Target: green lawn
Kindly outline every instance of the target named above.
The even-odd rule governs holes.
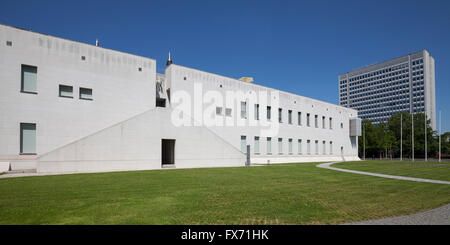
[[[450,203],[450,185],[437,184],[395,180],[340,172],[316,167],[317,163],[300,163],[296,164],[231,168],[181,169],[89,174],[81,174],[0,179],[0,224],[334,224],[408,214],[433,208]]]
[[[362,171],[394,175],[439,180],[450,181],[450,162],[422,162],[400,161],[363,161],[359,162],[351,162],[339,163],[333,164],[333,167]]]

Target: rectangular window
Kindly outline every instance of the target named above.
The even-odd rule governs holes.
[[[310,127],[310,115],[311,114],[307,113],[307,126]]]
[[[311,140],[307,140],[307,154],[310,155],[311,154],[310,141]]]
[[[267,154],[272,154],[271,149],[271,137],[267,137],[267,146],[266,151],[267,149]]]
[[[333,153],[333,143],[334,142],[330,141],[330,155],[334,154]]]
[[[71,86],[63,85],[59,85],[59,96],[62,97],[73,98],[73,87]]]
[[[255,104],[255,120],[259,120],[259,104]]]
[[[92,91],[92,89],[88,88],[81,88],[80,86],[79,93],[79,99],[89,100],[93,100]]]
[[[36,93],[37,93],[37,67],[33,66],[26,65],[22,65],[21,68],[21,92]]]
[[[318,115],[315,115],[315,128],[318,128]]]
[[[222,107],[216,107],[216,115],[222,115]]]
[[[255,154],[259,154],[260,153],[259,150],[259,138],[260,137],[256,136],[254,138],[254,152]]]
[[[292,149],[292,139],[288,139],[288,152],[289,154],[293,154]]]
[[[298,112],[298,125],[301,126],[302,125],[301,116],[301,112]]]
[[[282,123],[282,108],[279,108],[278,113],[279,124],[280,123]]]
[[[318,155],[319,153],[319,147],[318,140],[315,140],[315,154]]]
[[[278,154],[283,154],[283,145],[282,138],[278,138]]]
[[[241,152],[246,153],[246,147],[247,149],[246,142],[246,136],[241,136]]]
[[[325,116],[322,116],[322,128],[325,129]]]
[[[302,140],[300,139],[298,139],[298,154],[302,154]]]
[[[271,107],[269,106],[267,106],[267,120],[270,121],[271,119]]]
[[[288,123],[291,124],[292,124],[292,110],[288,110]]]
[[[327,154],[326,153],[326,141],[323,141],[323,155]]]
[[[226,108],[225,112],[227,117],[231,117],[232,115],[232,109],[230,108]]]
[[[332,124],[332,119],[330,116],[329,121],[329,128],[332,129],[333,129]]]
[[[36,124],[26,123],[20,123],[20,153],[23,154],[36,154]]]
[[[245,118],[247,117],[246,108],[246,102],[241,102],[241,118]]]

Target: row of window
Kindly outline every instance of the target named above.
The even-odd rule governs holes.
[[[364,97],[364,96],[368,96],[380,93],[383,93],[387,91],[397,90],[407,88],[409,87],[409,82],[407,81],[397,81],[392,83],[384,85],[377,86],[373,88],[369,89],[363,89],[357,93],[350,93],[353,94],[357,94],[355,95],[351,95],[349,99]]]
[[[242,119],[247,119],[247,102],[241,102],[241,108],[240,115]],[[254,120],[260,120],[260,108],[259,104],[254,104]],[[271,121],[272,114],[272,110],[271,106],[266,106],[266,120]],[[278,107],[278,122],[283,124],[283,109]],[[293,124],[293,111],[288,109],[288,124]],[[297,125],[302,127],[302,112],[297,112]],[[216,115],[221,116],[223,115],[223,107],[216,107]],[[232,108],[225,108],[225,116],[231,117],[232,112]],[[306,113],[306,125],[310,128],[310,117],[311,117],[310,113]],[[328,117],[329,125],[329,129],[333,129],[333,121],[332,117]],[[326,127],[326,117],[322,115],[322,128],[325,129]],[[315,127],[319,129],[318,115],[314,115],[315,123]]]
[[[294,154],[294,141],[291,137],[287,139],[288,145],[287,152],[285,152],[283,138],[278,138],[278,154]],[[330,140],[328,144],[329,146],[327,152],[327,146],[326,140],[322,141],[322,150],[319,154],[319,140],[314,141],[315,148],[314,155],[324,154],[323,155],[329,154],[333,154],[333,142]],[[261,154],[260,147],[260,137],[255,135],[253,145],[253,154]],[[241,134],[241,152],[247,153],[247,136]],[[272,137],[266,137],[266,154],[272,154]],[[303,143],[302,139],[297,139],[296,143],[297,145],[297,149],[296,154],[303,155],[303,148],[302,143]],[[311,155],[311,140],[306,140],[306,154]]]
[[[362,103],[359,103],[364,105],[369,104],[375,104],[380,102],[378,101],[382,101],[393,98],[394,99],[400,99],[409,97],[409,94],[410,90],[408,89],[404,89],[402,90],[398,90],[390,92],[389,91],[391,90],[385,90],[383,94],[379,94],[371,95],[370,97],[366,98],[362,98],[351,100],[353,107],[354,105],[355,107],[355,103],[361,102]],[[360,105],[358,104],[356,104],[356,105]]]
[[[391,74],[384,75],[386,76],[390,76],[408,72],[408,69],[404,69],[408,67],[408,63],[404,63],[402,64],[396,65],[389,68],[384,68],[380,70],[371,72],[363,75],[361,75],[347,79],[342,80],[338,83],[343,84],[347,84],[347,80],[349,82],[353,82],[357,81],[357,83],[352,83],[349,85],[353,85],[362,83],[368,81],[366,78],[370,78],[374,76],[381,75],[387,73]],[[414,61],[413,60],[412,65],[416,65],[424,63],[423,62],[422,58],[421,60]],[[423,65],[421,65],[420,68],[423,68]],[[375,79],[378,79],[383,77],[379,77]],[[404,70],[399,71],[397,70],[399,70],[402,69]],[[398,71],[397,73],[393,71]],[[389,72],[393,72],[395,73],[391,73]]]
[[[398,65],[388,68],[384,68],[380,70],[376,71],[366,74],[355,77],[349,79],[350,82],[355,81],[356,81],[367,78],[388,73],[401,69],[408,67],[408,65],[407,63],[403,63],[403,64]],[[416,65],[416,63],[414,61],[412,65]],[[400,71],[403,72],[405,72],[405,70]],[[423,60],[422,61],[423,63]]]
[[[37,67],[28,65],[21,65],[21,92],[28,93],[37,94]],[[59,84],[59,97],[73,98],[73,86]],[[89,100],[93,100],[92,93],[92,88],[87,88],[79,87],[79,99]]]
[[[404,76],[393,77],[395,78],[390,78],[382,80],[371,82],[356,86],[350,88],[350,94],[352,94],[357,93],[359,89],[381,84],[381,86],[385,86],[383,87],[389,86],[389,82],[397,81],[398,82],[409,82],[409,75],[402,75]],[[401,80],[403,81],[398,81]]]
[[[394,71],[390,68],[387,69],[386,70],[385,68],[386,72],[375,72],[357,77],[356,78],[352,78],[349,80],[349,84],[350,86],[360,84],[365,82],[370,81],[381,79],[393,76],[396,76],[400,74],[404,74],[409,72],[409,69],[405,69],[398,71]]]
[[[72,86],[64,85],[59,85],[59,96],[62,97],[69,98],[73,98],[73,88]],[[92,89],[88,88],[84,88],[80,87],[79,90],[79,99],[90,100],[92,100],[93,99],[92,94]]]

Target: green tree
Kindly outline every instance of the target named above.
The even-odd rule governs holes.
[[[398,147],[394,147],[394,154],[397,158],[400,154],[399,149],[400,151],[400,119],[402,118],[403,157],[412,157],[412,136],[411,138],[412,129],[411,131],[412,126],[411,117],[413,117],[414,125],[414,155],[417,157],[424,157],[425,153],[425,113],[418,113],[411,116],[411,114],[407,112],[400,112],[402,113],[395,114],[391,116],[387,123],[387,126],[390,132],[391,131],[393,135],[396,140]],[[426,123],[427,141],[427,151],[429,157],[434,157],[437,151],[437,147],[438,147],[436,139],[435,134],[431,127],[431,122],[428,118]]]

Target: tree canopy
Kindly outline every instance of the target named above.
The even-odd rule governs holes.
[[[414,157],[423,158],[425,155],[425,131],[427,136],[427,157],[435,157],[438,152],[438,137],[431,127],[431,123],[430,119],[425,120],[425,113],[411,114],[407,112],[402,112],[397,114],[392,115],[386,123],[373,124],[370,120],[364,119],[362,122],[362,136],[359,136],[359,157],[364,158],[364,149],[366,158],[390,158],[396,158],[400,157],[400,149],[402,149],[402,156],[405,158],[412,158],[412,147],[413,143],[412,139],[414,139]],[[450,142],[446,142],[442,136],[442,154],[450,154]],[[412,138],[412,129],[414,126],[414,132]],[[402,147],[399,146],[402,142]]]

